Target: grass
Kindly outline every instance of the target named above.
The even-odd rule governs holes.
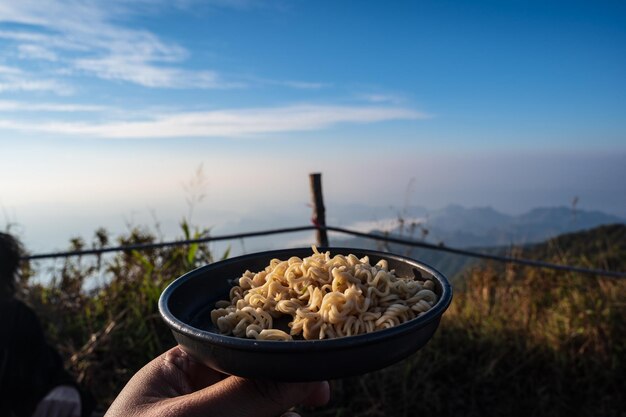
[[[301,411],[304,416],[415,416],[430,415],[453,416],[626,416],[626,403],[621,392],[626,384],[626,321],[626,281],[537,269],[481,264],[463,272],[462,287],[456,288],[453,303],[444,316],[438,332],[426,347],[404,361],[385,369],[358,377],[332,381],[332,401],[327,407]],[[135,371],[175,342],[157,313],[157,300],[162,290],[171,280],[200,265],[214,261],[213,255],[206,244],[124,253],[105,259],[68,259],[49,286],[30,284],[31,265],[24,265],[23,295],[44,320],[51,343],[55,344],[66,359],[67,365],[94,394],[104,410]],[[564,251],[564,242],[552,242],[553,249],[541,252],[542,259],[552,261],[587,262],[604,258],[596,253],[604,251],[610,254],[610,267],[625,270],[626,258],[614,249],[623,244],[623,233],[603,233],[601,249],[595,249],[596,256],[574,244],[575,252]],[[150,231],[134,230],[118,239],[121,244],[151,242],[156,239]],[[99,289],[87,293],[82,289],[87,278],[101,272],[107,278]],[[208,230],[193,230],[183,221],[183,238],[207,236]],[[110,237],[101,230],[96,233],[92,246],[106,246]],[[74,240],[73,247],[85,246],[85,242]],[[569,242],[590,239],[573,236]]]
[[[131,376],[146,363],[175,343],[170,331],[163,323],[158,313],[158,299],[162,291],[172,280],[194,268],[215,261],[206,243],[155,249],[139,252],[134,250],[120,253],[107,260],[92,257],[66,259],[61,269],[55,272],[50,285],[30,284],[27,278],[33,274],[28,264],[23,285],[23,296],[34,308],[42,320],[50,342],[56,346],[66,360],[66,365],[77,377],[78,381],[89,389],[99,401],[99,407],[106,409]],[[122,245],[154,242],[156,238],[150,231],[136,229],[119,238],[117,243]],[[83,290],[85,281],[102,272],[106,281],[96,289],[88,292]],[[183,239],[200,238],[208,235],[208,230],[191,230],[188,224],[182,221]],[[105,231],[99,229],[91,246],[96,247],[107,246],[109,238]],[[82,249],[86,244],[78,239],[73,239],[71,249]]]
[[[566,275],[524,268],[506,272],[504,278],[495,266],[471,269],[466,275],[467,288],[457,293],[435,336],[425,348],[406,360],[391,367],[365,376],[333,382],[333,403],[328,407],[310,414],[316,416],[418,416],[422,415],[467,416],[503,415],[510,416],[622,416],[626,407],[621,390],[626,386],[624,356],[626,328],[623,318],[626,283],[587,277]]]

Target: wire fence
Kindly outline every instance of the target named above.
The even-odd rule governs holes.
[[[222,235],[218,236],[209,236],[201,238],[152,243],[148,243],[109,247],[70,251],[56,252],[23,256],[23,260],[35,260],[88,255],[98,255],[111,252],[154,249],[172,246],[179,246],[197,243],[205,243],[215,241],[230,240],[286,233],[291,233],[303,231],[315,230],[316,226],[302,226],[298,227],[284,228],[242,233]]]
[[[230,240],[307,231],[320,230],[339,233],[380,241],[413,247],[417,247],[450,253],[458,255],[490,260],[503,263],[516,264],[538,268],[544,268],[561,271],[575,272],[585,274],[615,278],[626,278],[626,272],[611,271],[545,262],[536,260],[491,254],[439,245],[415,240],[356,231],[339,227],[313,225],[257,231],[252,232],[203,237],[203,238],[139,244],[81,250],[56,252],[28,255],[21,259],[26,260],[36,260],[89,255],[99,255],[104,253],[137,250],[146,250],[167,247],[226,240]]]

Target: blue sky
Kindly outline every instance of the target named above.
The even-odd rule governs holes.
[[[626,75],[626,2],[488,1],[353,1],[141,0],[78,1],[24,0],[0,4],[0,204],[5,214],[0,223],[21,223],[28,240],[45,224],[63,225],[63,236],[70,235],[77,213],[86,216],[85,225],[110,224],[135,211],[156,211],[175,218],[185,211],[183,184],[201,164],[206,180],[206,218],[219,223],[217,212],[230,214],[229,220],[254,215],[254,208],[290,210],[308,201],[307,172],[323,171],[329,200],[339,203],[393,205],[405,200],[407,184],[414,178],[416,202],[433,208],[450,203],[493,206],[507,212],[520,212],[538,205],[566,205],[577,195],[582,206],[626,216]]]

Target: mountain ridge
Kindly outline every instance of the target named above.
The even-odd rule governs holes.
[[[519,215],[511,215],[500,212],[489,206],[468,208],[452,203],[440,209],[430,210],[420,206],[408,207],[397,213],[395,220],[389,217],[382,219],[378,217],[379,227],[376,227],[376,220],[368,219],[373,226],[366,232],[377,231],[413,238],[419,237],[430,243],[443,244],[458,247],[476,247],[510,245],[521,245],[541,242],[558,235],[596,227],[605,224],[613,224],[626,223],[625,219],[596,210],[582,210],[563,206],[534,208]],[[362,216],[366,210],[351,210],[354,221],[350,224],[364,223]],[[340,209],[338,218],[346,219],[351,217],[349,213],[341,213]],[[335,218],[330,218],[327,224],[335,224]],[[344,228],[351,228],[348,223]]]
[[[450,205],[441,209],[430,211],[424,218],[428,221],[416,225],[406,221],[399,220],[395,226],[387,229],[372,229],[368,233],[415,240],[457,248],[470,249],[478,252],[497,255],[508,255],[513,247],[522,249],[523,254],[532,249],[531,254],[536,255],[540,253],[539,248],[554,242],[560,242],[569,236],[584,233],[605,227],[622,228],[626,230],[626,220],[599,211],[573,210],[567,207],[539,207],[517,216],[503,214],[490,207],[467,208],[457,205]],[[423,248],[410,247],[358,237],[342,238],[334,237],[331,245],[383,250],[409,256],[429,264],[454,280],[464,269],[480,261],[476,258]],[[489,217],[493,214],[496,219],[489,223]],[[410,209],[404,213],[411,213]]]

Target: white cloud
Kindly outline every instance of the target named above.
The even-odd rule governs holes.
[[[18,75],[22,73],[22,70],[18,68],[5,66],[0,65],[0,75]]]
[[[20,91],[35,92],[52,92],[61,95],[68,95],[73,91],[71,87],[59,80],[47,78],[40,78],[19,68],[0,65],[0,93],[7,92],[16,92]]]
[[[318,89],[323,88],[329,86],[329,83],[314,82],[292,81],[281,81],[283,82],[279,82],[279,83],[288,87],[299,89]]]
[[[404,99],[397,95],[392,94],[372,93],[367,94],[357,94],[357,98],[373,103],[389,103],[398,104],[404,101]]]
[[[286,80],[284,81],[253,77],[253,81],[261,84],[282,86],[297,89],[311,90],[318,89],[326,88],[331,86],[331,83],[318,82],[314,82],[291,80]]]
[[[90,72],[104,79],[128,81],[147,87],[192,88],[229,88],[238,87],[244,84],[223,82],[216,72],[208,71],[191,71],[175,68],[158,68],[148,63],[144,59],[129,55],[120,55],[94,59],[80,59],[75,61],[75,68]]]
[[[19,58],[24,59],[37,59],[51,61],[57,61],[58,58],[56,53],[47,48],[42,47],[44,46],[33,44],[20,44],[18,46]]]
[[[0,22],[18,23],[25,26],[22,30],[0,30],[0,37],[14,42],[18,57],[51,61],[57,61],[67,69],[91,74],[101,78],[120,80],[151,87],[184,88],[229,88],[238,85],[224,81],[213,71],[194,71],[184,70],[180,66],[190,53],[178,44],[164,41],[149,31],[124,27],[116,22],[116,18],[129,14],[131,5],[122,1],[115,2],[42,0],[22,0],[14,2],[4,2],[0,6]]]
[[[174,0],[140,0],[136,1],[120,0],[101,1],[95,0],[21,0],[0,3],[0,23],[18,23],[21,29],[0,30],[0,38],[9,41],[8,46],[13,48],[18,59],[43,60],[57,65],[56,73],[68,75],[77,73],[93,75],[102,79],[128,82],[151,88],[192,88],[215,89],[244,87],[246,83],[228,79],[213,69],[188,70],[183,67],[190,54],[188,50],[177,43],[165,40],[150,31],[121,24],[130,16],[169,12],[172,7],[196,13],[205,8],[230,8],[244,10],[267,7],[271,7],[272,3],[255,0]],[[324,83],[288,80],[268,82],[296,89],[318,89],[328,85]]]
[[[8,77],[0,72],[0,93],[5,92],[14,92],[18,91],[35,92],[51,92],[60,95],[68,95],[72,93],[73,89],[63,82],[53,79],[41,79],[35,78],[29,74],[21,73],[17,75],[10,74]]]
[[[5,92],[27,91],[30,92],[52,92],[61,95],[67,95],[72,93],[73,89],[65,83],[55,79],[45,78],[41,78],[29,72],[24,71],[19,68],[0,65],[0,93]]]
[[[379,220],[367,221],[360,221],[349,224],[344,228],[354,230],[359,232],[368,233],[373,231],[390,232],[398,229],[402,225],[397,217],[395,218],[387,218]],[[417,217],[408,217],[403,219],[405,225],[415,224],[418,225],[427,223],[428,219],[424,217],[419,218]]]
[[[0,100],[0,111],[6,112],[15,111],[23,112],[26,111],[34,111],[41,112],[39,111],[52,112],[97,112],[109,110],[107,107],[94,105],[71,104],[53,103],[38,103],[24,102],[4,100]]]
[[[248,75],[241,78],[251,85],[264,86],[274,86],[285,87],[300,90],[318,90],[324,88],[332,87],[332,84],[327,82],[318,82],[298,80],[290,79],[292,80],[280,80],[262,77]]]
[[[393,120],[411,120],[428,118],[428,115],[407,108],[364,107],[305,105],[297,105],[275,108],[255,108],[182,113],[163,115],[140,121],[115,121],[106,123],[62,122],[48,122],[28,123],[12,120],[0,120],[0,129],[57,134],[79,135],[83,137],[108,138],[164,138],[187,137],[241,137],[283,132],[321,130],[340,123],[355,123],[359,124]]]

